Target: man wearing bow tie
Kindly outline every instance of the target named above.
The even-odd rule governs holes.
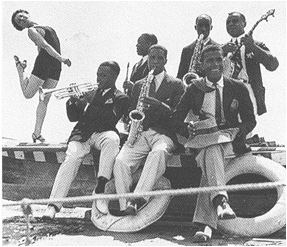
[[[75,177],[84,157],[89,153],[92,147],[101,151],[99,161],[98,182],[94,193],[104,193],[105,184],[110,180],[112,174],[115,158],[119,151],[120,140],[118,131],[115,126],[119,120],[128,109],[128,96],[119,91],[115,86],[116,80],[120,72],[120,67],[116,62],[110,61],[101,63],[97,72],[97,77],[98,89],[87,93],[82,97],[78,98],[72,97],[66,103],[68,119],[72,122],[77,122],[68,140],[68,147],[66,153],[66,157],[64,161],[61,165],[56,176],[50,198],[61,198],[67,196],[70,186]],[[54,219],[55,213],[60,211],[63,204],[59,203],[49,204],[43,218]]]
[[[118,194],[130,192],[133,180],[133,175],[140,167],[144,163],[142,172],[139,180],[135,188],[134,193],[138,193],[142,192],[151,191],[156,182],[165,172],[167,159],[171,156],[171,152],[175,149],[176,136],[170,130],[166,124],[172,111],[179,101],[184,91],[184,86],[180,80],[172,77],[166,73],[164,67],[167,61],[167,51],[165,47],[158,45],[154,45],[149,48],[148,55],[148,62],[149,70],[154,70],[151,81],[148,95],[141,95],[142,86],[147,84],[147,78],[137,81],[134,86],[132,91],[131,100],[130,111],[136,109],[139,100],[143,101],[145,118],[142,123],[142,131],[139,135],[134,144],[130,147],[129,142],[125,143],[117,157],[114,168],[114,173],[116,190]],[[136,215],[141,206],[148,201],[147,197],[128,201],[125,199],[119,199],[120,204],[121,215]]]
[[[154,34],[144,33],[138,39],[136,47],[137,50],[137,54],[142,57],[139,62],[136,63],[133,67],[129,81],[125,81],[123,84],[124,91],[126,91],[129,96],[131,95],[131,91],[133,86],[135,82],[143,78],[148,75],[149,70],[147,61],[148,55],[148,50],[152,45],[157,44],[158,41],[156,36]]]
[[[246,20],[244,15],[238,12],[233,12],[228,15],[226,22],[226,27],[228,34],[232,37],[231,41],[223,45],[222,46],[225,58],[224,65],[224,75],[235,79],[239,79],[245,82],[245,86],[248,88],[253,105],[255,114],[261,115],[267,112],[265,101],[265,89],[263,85],[260,64],[261,64],[269,71],[275,71],[279,65],[277,58],[271,54],[271,53],[264,43],[253,40],[252,36],[245,34]],[[227,59],[236,51],[233,57],[234,63]],[[240,48],[237,47],[241,44]]]
[[[170,125],[172,130],[184,137],[189,138],[186,147],[198,149],[198,154],[196,158],[197,164],[202,170],[201,182],[200,187],[225,185],[225,157],[233,153],[243,154],[251,150],[245,144],[245,140],[246,134],[253,130],[256,124],[253,108],[248,91],[242,82],[229,78],[223,77],[223,52],[219,45],[209,45],[202,50],[201,59],[201,68],[206,77],[191,81],[170,119]],[[205,242],[211,239],[212,235],[212,229],[216,229],[218,218],[223,220],[237,217],[228,203],[228,196],[225,190],[211,193],[202,193],[198,194],[197,203],[193,221],[197,224],[198,230],[194,237],[194,242]],[[186,116],[191,109],[200,120],[195,123],[191,122],[187,123],[185,121]],[[196,127],[210,120],[215,123],[204,129],[196,129]],[[241,123],[238,119],[239,113],[241,117]]]

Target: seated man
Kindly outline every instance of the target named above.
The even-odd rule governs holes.
[[[195,80],[189,85],[172,115],[170,119],[171,128],[177,133],[189,139],[187,141],[185,146],[198,149],[198,154],[196,158],[197,164],[202,169],[201,187],[214,186],[221,186],[225,185],[225,168],[227,164],[225,157],[232,153],[242,154],[251,150],[245,144],[246,135],[255,127],[256,123],[252,105],[248,91],[242,82],[232,79],[223,77],[223,52],[219,45],[208,45],[202,50],[201,59],[201,64],[205,77]],[[212,235],[212,229],[217,229],[217,223],[218,219],[231,219],[237,217],[228,204],[228,196],[226,191],[217,191],[210,193],[201,193],[198,195],[196,208],[193,221],[200,227],[194,237],[194,242],[204,242],[210,240]],[[191,110],[200,117],[198,122],[185,123],[184,120],[187,114]],[[237,121],[239,113],[241,118],[242,122]]]
[[[140,100],[145,116],[141,125],[142,129],[133,144],[130,143],[131,133],[134,133],[132,127],[127,141],[116,158],[114,169],[114,173],[116,189],[118,194],[130,192],[130,188],[132,185],[132,175],[137,171],[144,160],[145,160],[142,173],[134,191],[134,193],[144,192],[152,190],[154,185],[158,178],[164,174],[166,167],[166,161],[171,156],[170,152],[174,150],[175,145],[173,140],[177,140],[175,134],[172,135],[166,124],[172,111],[179,101],[184,91],[184,87],[181,80],[171,77],[165,72],[164,67],[167,61],[167,50],[162,46],[158,45],[154,45],[149,48],[148,55],[148,60],[149,70],[155,72],[150,72],[146,78],[136,82],[133,88],[131,96],[131,103],[130,110],[136,109],[142,111],[137,106]],[[140,205],[146,202],[147,198],[143,199],[127,201],[124,199],[119,199],[121,212],[124,215],[136,215]],[[147,85],[150,83],[148,92],[142,94],[142,87]]]
[[[50,198],[61,198],[67,196],[70,186],[75,177],[84,157],[90,152],[91,146],[101,151],[99,162],[98,182],[94,193],[103,193],[107,181],[111,179],[115,158],[119,151],[120,138],[116,126],[117,122],[128,109],[129,98],[124,94],[115,88],[115,83],[120,71],[119,65],[113,61],[110,61],[101,63],[97,72],[97,77],[98,89],[85,94],[82,98],[71,97],[67,102],[67,112],[69,120],[73,122],[78,121],[69,138],[65,161],[61,165],[56,176]],[[54,219],[55,213],[60,211],[63,204],[59,203],[49,204],[43,218]]]

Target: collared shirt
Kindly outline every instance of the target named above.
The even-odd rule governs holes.
[[[156,81],[155,79],[156,85],[156,90],[154,91],[157,91],[161,84],[163,80],[165,75],[165,71],[162,71],[162,72],[155,76]]]
[[[204,99],[201,110],[205,113],[207,113],[215,117],[215,113],[216,109],[215,102],[216,92],[214,89],[213,91],[206,93],[205,92]],[[217,82],[217,86],[219,90],[221,102],[221,115],[222,123],[226,122],[225,121],[224,113],[223,108],[223,89],[224,85],[223,81],[223,77],[221,77],[221,79]],[[207,86],[211,88],[215,88],[212,82],[209,81],[206,76],[205,81]]]
[[[205,47],[210,40],[211,38],[209,36],[204,40],[203,41],[203,47]]]
[[[242,79],[244,81],[248,83],[249,82],[249,78],[247,74],[246,64],[245,59],[245,45],[242,45],[240,49],[240,52],[242,64],[243,68],[242,69],[238,75],[238,79]],[[231,42],[236,43],[236,39],[237,41],[237,43],[240,44],[240,40],[245,34],[242,35],[236,38],[232,38]]]

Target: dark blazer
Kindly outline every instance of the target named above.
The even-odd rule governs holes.
[[[150,127],[160,133],[164,134],[175,140],[175,134],[172,134],[169,128],[166,124],[172,112],[178,103],[184,91],[184,86],[181,80],[172,77],[166,74],[160,86],[156,92],[155,98],[163,103],[158,107],[151,107],[145,111],[145,118],[143,122],[143,129],[146,130]],[[131,99],[130,111],[136,108],[142,85],[146,80],[145,78],[136,82],[133,88]]]
[[[148,67],[148,63],[147,60],[140,66],[138,66],[138,64],[139,62],[134,65],[132,71],[130,78],[130,81],[135,82],[147,76],[149,71]]]
[[[116,126],[117,122],[122,116],[122,115],[128,111],[129,100],[127,95],[124,94],[120,91],[113,87],[102,96],[101,90],[97,90],[90,105],[87,108],[85,112],[84,110],[87,103],[77,101],[72,98],[67,101],[66,106],[68,118],[72,122],[78,121],[71,134],[68,141],[78,141],[83,142],[87,141],[94,132],[100,132],[112,130],[118,133]]]
[[[182,79],[185,74],[188,73],[192,56],[193,55],[197,39],[193,43],[183,48],[181,55],[179,67],[178,71],[177,78]],[[207,45],[214,44],[218,44],[216,42],[211,39],[207,42],[206,46]],[[199,74],[200,77],[204,75]]]
[[[244,153],[250,151],[245,144],[246,135],[256,126],[255,116],[253,112],[253,106],[249,96],[249,92],[242,82],[232,79],[224,78],[223,97],[223,106],[226,123],[227,124],[220,129],[234,128],[239,127],[239,132],[233,142],[233,149],[235,153]],[[180,101],[172,115],[169,122],[172,129],[177,133],[188,138],[188,131],[187,127],[188,123],[184,123],[184,120],[188,112],[192,109],[195,115],[201,115],[200,111],[203,103],[205,92],[197,86],[195,81],[188,86]],[[201,78],[196,81],[200,81],[200,85],[205,85],[205,78]],[[239,114],[242,122],[240,123],[238,119]]]
[[[249,83],[250,83],[254,93],[256,99],[258,111],[258,115],[261,115],[267,112],[265,101],[265,89],[263,85],[262,77],[261,73],[260,64],[262,64],[268,71],[272,71],[276,70],[279,65],[278,59],[270,53],[269,49],[268,49],[264,43],[257,41],[254,43],[262,49],[260,52],[256,53],[251,52],[246,49],[245,53],[245,57],[247,73],[249,78]]]

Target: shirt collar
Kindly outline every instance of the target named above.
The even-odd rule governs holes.
[[[204,40],[203,41],[203,45],[206,46],[208,42],[209,42],[211,38],[209,36]]]
[[[223,88],[224,85],[223,80],[223,75],[217,83],[218,86]],[[215,88],[213,86],[213,82],[210,82],[206,76],[206,85],[209,87]]]
[[[243,34],[237,37],[236,38],[232,37],[231,42],[234,43],[235,43],[236,39],[239,45],[240,43],[241,36],[242,38],[245,34],[244,32]]]
[[[148,55],[146,55],[142,57],[142,64],[147,61],[148,57]]]
[[[165,71],[162,71],[162,72],[158,74],[155,76],[157,84],[157,89],[158,87],[161,83],[162,82],[165,75]]]

